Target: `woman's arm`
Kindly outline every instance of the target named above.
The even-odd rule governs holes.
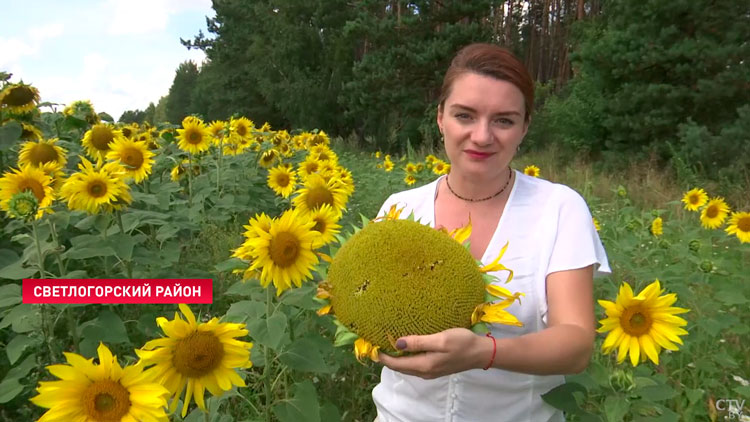
[[[512,338],[497,339],[497,350],[492,367],[518,372],[543,375],[579,373],[587,367],[592,353],[595,336],[595,321],[593,307],[593,265],[584,268],[551,273],[547,277],[548,327],[544,330]],[[381,362],[393,370],[429,379],[475,368],[483,368],[489,363],[493,349],[493,342],[491,338],[479,336],[466,329],[452,329],[426,336],[409,336],[401,338],[405,343],[405,351],[426,353],[396,358],[380,354]]]

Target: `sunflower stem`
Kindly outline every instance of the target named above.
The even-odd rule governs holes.
[[[40,272],[40,279],[46,279],[46,273],[44,267],[44,260],[42,254],[41,248],[41,244],[39,239],[36,220],[34,219],[32,222],[32,227],[34,242],[36,247],[37,257],[37,265]]]
[[[217,164],[217,195],[220,195],[221,189],[221,176],[223,153],[223,140],[224,136],[222,135],[219,139],[218,159]]]
[[[209,403],[206,403],[206,409],[203,413],[204,418],[204,422],[210,422],[210,414]]]
[[[272,421],[271,416],[272,396],[271,398],[272,384],[271,380],[272,376],[272,357],[271,355],[272,351],[270,347],[265,346],[264,351],[265,365],[263,373],[263,377],[265,400],[265,420],[268,422]],[[267,287],[266,290],[266,318],[268,319],[272,314],[274,309],[272,305],[273,299],[273,291]]]
[[[193,169],[192,158],[192,154],[188,153],[189,164],[187,174],[188,172],[188,192],[189,208],[192,208],[192,173]]]
[[[65,267],[62,261],[61,254],[62,253],[60,244],[59,239],[56,232],[56,228],[52,220],[48,219],[47,221],[50,227],[50,231],[57,251],[56,255],[56,259],[58,264],[60,274],[60,278],[64,277],[66,272]]]

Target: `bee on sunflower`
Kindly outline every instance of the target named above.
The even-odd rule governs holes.
[[[338,328],[336,345],[354,344],[354,353],[358,360],[368,359],[377,360],[379,352],[399,354],[394,340],[406,335],[426,335],[457,327],[471,328],[477,332],[488,332],[487,323],[494,323],[521,326],[522,322],[505,310],[524,294],[514,293],[496,284],[497,279],[487,273],[497,271],[508,271],[507,283],[514,273],[499,262],[507,248],[507,244],[491,264],[484,266],[472,257],[466,242],[471,233],[471,224],[453,231],[436,230],[409,219],[399,219],[401,211],[393,206],[387,215],[366,224],[347,239],[335,253],[327,273],[327,279],[320,284],[316,298],[322,304],[319,314],[333,314]],[[458,278],[464,282],[457,284]]]

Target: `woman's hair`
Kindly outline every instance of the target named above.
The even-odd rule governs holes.
[[[515,55],[505,48],[493,44],[475,43],[462,48],[453,59],[444,77],[439,100],[439,106],[442,110],[445,101],[450,94],[454,82],[459,76],[469,72],[478,74],[509,82],[516,86],[523,94],[525,101],[525,118],[527,122],[532,111],[534,102],[534,83],[526,68]]]

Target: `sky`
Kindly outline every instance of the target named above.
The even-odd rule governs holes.
[[[151,102],[157,103],[160,97],[167,94],[173,80],[177,66],[184,61],[191,60],[200,65],[205,58],[202,51],[194,49],[189,50],[180,44],[180,38],[191,39],[201,30],[206,33],[206,16],[215,16],[209,0],[0,0],[0,71],[12,73],[11,81],[31,84],[40,90],[42,101],[65,104],[78,100],[91,100],[97,112],[108,112],[116,121],[125,110],[145,109]]]

